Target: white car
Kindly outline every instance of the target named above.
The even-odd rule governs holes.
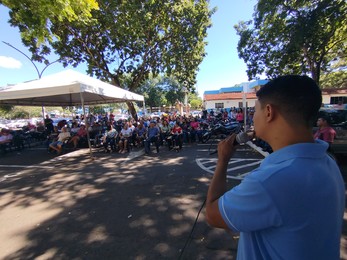
[[[129,119],[129,115],[125,114],[118,114],[114,115],[114,121],[122,120],[127,119]]]
[[[154,112],[150,114],[151,119],[153,119],[160,118],[163,113],[161,112]]]
[[[191,114],[194,118],[195,117],[201,118],[202,112],[200,111],[192,111]]]

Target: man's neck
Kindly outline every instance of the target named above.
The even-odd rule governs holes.
[[[278,150],[287,146],[300,143],[313,143],[314,141],[313,135],[311,130],[307,128],[303,127],[291,127],[287,125],[287,127],[279,128],[271,133],[272,137],[269,141],[269,143],[273,150],[274,151]]]

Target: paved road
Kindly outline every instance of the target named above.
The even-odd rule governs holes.
[[[264,156],[249,146],[247,145],[240,145],[238,148],[236,153],[230,161],[228,166],[227,175],[229,179],[242,180],[249,172],[258,167],[261,162],[264,158]],[[196,162],[199,167],[203,170],[213,175],[216,165],[217,159],[217,154],[209,155],[209,144],[198,144],[197,149],[197,155]]]
[[[61,160],[64,157],[58,157],[54,154],[48,153],[43,145],[39,145],[20,151],[14,151],[0,157],[0,176],[14,176],[23,169],[36,168],[44,168],[49,169],[54,167],[40,164],[45,162]],[[236,154],[230,161],[228,169],[228,178],[233,179],[240,180],[252,170],[258,166],[264,157],[264,156],[247,145],[241,145],[237,150]],[[198,166],[205,172],[213,174],[216,164],[217,158],[217,154],[211,155],[209,153],[209,144],[194,144],[193,146],[196,151],[196,158],[195,160]],[[127,160],[142,156],[144,155],[143,150],[135,150],[125,158],[129,159]],[[93,149],[93,156],[98,156],[103,153],[101,148],[99,149]],[[73,156],[72,150],[67,150],[65,157]],[[163,147],[162,152],[169,152]]]
[[[206,145],[195,145],[185,147],[178,153],[161,149],[160,153],[144,156],[140,150],[134,150],[130,155],[106,154],[95,151],[92,158],[87,149],[75,151],[58,157],[47,153],[42,147],[36,147],[0,157],[0,224],[0,259],[235,259],[237,242],[237,236],[221,230],[211,228],[205,223],[203,206],[205,197],[215,164],[216,155],[208,155]],[[240,146],[229,166],[229,187],[236,185],[242,176],[257,166],[263,156],[246,146]],[[341,241],[343,245],[342,253],[344,256],[346,239],[344,235]]]

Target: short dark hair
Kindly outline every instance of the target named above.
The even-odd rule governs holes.
[[[286,76],[281,76],[270,81],[257,91],[256,95],[261,105],[271,104],[278,108],[283,117],[290,123],[307,125],[309,127],[315,122],[320,106],[321,108],[322,98],[321,91],[319,87],[313,79],[307,76],[293,75],[284,75]]]
[[[319,115],[318,118],[319,120],[319,118],[325,121],[326,121],[326,122],[329,126],[331,124],[331,120],[329,116],[327,115]]]

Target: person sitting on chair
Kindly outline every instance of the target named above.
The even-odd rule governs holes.
[[[165,119],[163,119],[162,122],[162,124],[160,128],[160,140],[162,144],[164,141],[168,143],[167,137],[168,138],[170,136],[171,128],[167,120]]]
[[[113,128],[112,124],[108,124],[110,125],[107,125],[107,130],[105,134],[102,138],[102,143],[104,147],[106,153],[107,152],[113,151],[115,150],[115,146],[116,140],[115,140],[118,134],[118,132]],[[108,147],[110,144],[111,150],[108,149]]]
[[[140,121],[136,128],[134,132],[135,145],[138,147],[142,144],[146,137],[147,130],[142,121]]]
[[[171,131],[171,132],[173,136],[173,141],[174,145],[173,149],[182,149],[182,135],[183,131],[181,127],[178,122],[179,121],[176,121],[174,126]]]
[[[120,133],[120,140],[118,144],[119,144],[119,153],[124,153],[128,152],[128,150],[129,140],[132,134],[132,130],[129,126],[127,122],[125,122],[123,127]]]
[[[58,134],[57,139],[56,141],[52,142],[49,146],[49,148],[54,150],[58,152],[57,153],[59,156],[62,152],[62,148],[65,141],[71,137],[70,132],[67,131],[67,127],[62,127],[61,132]]]
[[[81,125],[79,129],[75,135],[70,139],[68,143],[73,143],[74,147],[75,150],[77,147],[77,145],[80,140],[80,139],[85,138],[86,138],[87,134],[86,126],[85,125]]]
[[[6,146],[10,144],[12,142],[13,138],[13,137],[9,130],[3,128],[2,130],[1,128],[0,137],[0,148],[5,154],[6,150]]]
[[[148,139],[144,140],[145,153],[148,154],[150,153],[150,143],[154,142],[156,146],[157,153],[159,153],[159,139],[160,131],[158,127],[157,128],[156,123],[155,121],[151,121],[149,127],[147,131],[147,138]]]

